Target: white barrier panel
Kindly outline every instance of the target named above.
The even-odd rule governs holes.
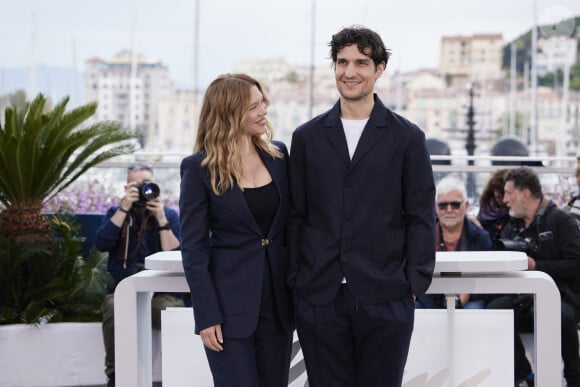
[[[194,386],[213,386],[211,374],[201,339],[198,335],[194,335],[194,321],[192,308],[168,308],[161,311],[162,372],[163,378],[163,387]]]
[[[104,360],[105,354],[100,323],[51,323],[40,327],[24,324],[4,325],[0,327],[0,386],[65,386],[94,385],[106,383],[104,369]]]
[[[438,386],[443,387],[493,387],[513,385],[514,376],[513,367],[514,352],[513,347],[513,310],[456,310],[452,313],[445,310],[424,310],[416,310],[414,331],[404,377],[404,387]]]
[[[513,312],[505,310],[458,310],[451,312],[444,310],[416,310],[415,326],[403,383],[403,387],[494,387],[513,384]],[[162,369],[164,387],[209,387],[213,385],[211,375],[201,340],[193,331],[194,323],[191,308],[170,308],[162,312]],[[295,333],[293,355],[290,372],[290,387],[304,387],[307,379],[302,355]]]

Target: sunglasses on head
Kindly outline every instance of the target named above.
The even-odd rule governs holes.
[[[443,211],[447,209],[449,205],[451,208],[455,210],[459,209],[462,203],[463,202],[457,201],[452,201],[450,202],[438,202],[437,205],[440,211]]]
[[[128,166],[128,171],[140,171],[144,170],[153,172],[152,171],[152,166],[148,164],[142,163],[135,163]]]

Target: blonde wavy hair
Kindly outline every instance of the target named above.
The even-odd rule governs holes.
[[[221,195],[240,181],[242,172],[240,156],[237,149],[238,140],[244,135],[243,123],[249,110],[251,95],[250,91],[252,86],[256,86],[263,96],[266,107],[269,102],[260,83],[249,75],[243,74],[224,74],[219,76],[210,84],[205,93],[201,107],[197,134],[194,152],[205,152],[201,165],[208,168],[210,176],[212,189],[216,195]],[[273,158],[282,158],[283,154],[271,141],[273,137],[273,130],[269,119],[266,125],[267,131],[263,136],[252,136],[252,143],[257,148]]]

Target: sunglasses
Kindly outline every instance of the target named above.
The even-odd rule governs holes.
[[[452,201],[450,202],[438,202],[437,205],[440,211],[443,211],[447,209],[449,205],[454,210],[458,210],[463,202],[457,201]]]

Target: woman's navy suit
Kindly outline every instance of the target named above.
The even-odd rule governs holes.
[[[280,367],[285,368],[285,379],[287,384],[291,338],[293,331],[290,295],[285,281],[288,268],[288,252],[284,237],[288,210],[288,178],[287,173],[288,153],[284,143],[274,142],[285,156],[281,159],[275,159],[258,150],[263,162],[270,174],[279,196],[279,205],[267,235],[263,235],[244,199],[244,194],[237,185],[218,196],[212,191],[208,169],[200,165],[206,153],[199,152],[184,159],[181,165],[180,217],[182,241],[181,248],[184,269],[191,293],[196,333],[210,326],[221,324],[224,338],[224,354],[234,345],[235,340],[269,336],[269,332],[260,332],[264,314],[270,314],[269,321],[276,321],[277,330],[286,338],[285,345],[270,345],[267,351],[282,351],[278,356],[274,353],[260,357],[260,349],[256,349],[259,372],[280,373]],[[221,365],[221,352],[206,350],[216,385],[228,385],[227,381],[237,377],[236,372],[245,373],[248,366],[248,353],[241,354],[237,357],[231,358]],[[268,303],[275,305],[272,314],[261,308],[263,291],[272,297]],[[268,283],[273,292],[263,288],[264,270],[271,270]],[[256,386],[266,383],[259,375]],[[265,380],[274,380],[277,375],[269,375]],[[236,386],[245,385],[243,381],[236,381]],[[271,361],[277,364],[258,364]]]

